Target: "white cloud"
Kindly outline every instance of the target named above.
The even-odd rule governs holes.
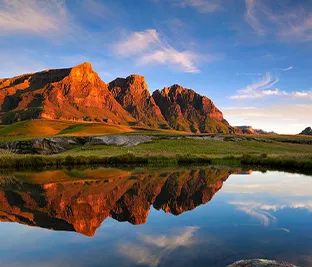
[[[141,235],[140,238],[144,244],[140,245],[130,243],[126,244],[122,244],[119,248],[120,253],[127,258],[137,264],[144,264],[153,267],[159,266],[162,258],[170,253],[179,247],[189,247],[195,243],[194,236],[195,233],[198,229],[198,227],[186,227],[180,234],[176,235],[162,235],[158,236],[152,235]]]
[[[152,64],[156,63],[163,64],[169,64],[175,65],[179,68],[185,72],[192,73],[199,73],[200,71],[195,65],[194,61],[198,56],[195,54],[191,52],[186,51],[184,52],[180,52],[176,50],[171,47],[167,48],[165,48],[162,50],[155,51],[149,54],[142,55],[142,56],[138,61],[139,64]]]
[[[312,105],[307,104],[305,105],[286,104],[284,105],[277,105],[262,107],[237,107],[223,108],[222,110],[225,118],[229,121],[231,125],[248,125],[252,124],[254,128],[264,129],[270,131],[274,131],[280,133],[298,134],[305,128],[311,124]]]
[[[149,29],[142,32],[135,32],[130,35],[127,39],[120,42],[115,45],[114,49],[118,54],[123,55],[132,55],[148,49],[150,46],[161,45],[157,31],[154,29]]]
[[[11,33],[12,31],[25,32],[31,32],[37,34],[51,34],[51,33],[64,31],[67,25],[67,11],[63,0],[54,0],[56,1],[49,0],[45,1],[35,0],[30,0],[26,1],[20,0],[4,0],[0,2],[0,31],[2,34]]]
[[[308,91],[296,91],[292,93],[294,94],[292,94],[295,98],[308,99],[312,100],[312,90]]]
[[[119,42],[114,45],[114,50],[116,54],[125,57],[132,56],[136,57],[136,62],[141,65],[154,64],[170,65],[181,71],[189,73],[196,73],[201,72],[196,65],[195,62],[199,57],[199,55],[193,52],[189,51],[180,51],[168,44],[159,36],[158,32],[154,29],[149,29],[141,32],[134,32],[127,38]],[[206,56],[206,59],[212,60],[215,58],[212,56]]]
[[[273,79],[270,73],[266,73],[262,80],[249,85],[245,88],[240,90],[238,90],[236,95],[230,96],[231,99],[249,99],[262,98],[266,96],[276,96],[287,95],[287,92],[283,91],[280,90],[276,88],[272,89],[272,87],[278,83],[279,79],[277,78]]]
[[[143,241],[147,244],[151,244],[161,248],[170,249],[174,249],[180,246],[186,247],[191,246],[194,242],[193,238],[194,234],[198,228],[199,227],[187,227],[184,232],[180,235],[174,236],[165,236],[167,235],[156,236],[142,235],[141,237]]]
[[[282,71],[286,71],[284,72],[292,70],[294,67],[292,66],[290,66],[287,68],[282,69]]]
[[[176,0],[172,2],[177,6],[182,7],[191,7],[197,10],[201,13],[211,13],[216,11],[221,8],[221,4],[219,0]]]

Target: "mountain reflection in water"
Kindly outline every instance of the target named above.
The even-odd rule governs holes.
[[[186,211],[195,209],[199,205],[209,202],[217,192],[221,189],[223,184],[233,171],[225,169],[209,168],[196,168],[198,169],[162,170],[136,170],[132,171],[112,169],[99,169],[80,171],[70,171],[66,170],[46,171],[39,173],[13,173],[8,176],[3,175],[0,180],[0,222],[17,222],[22,224],[55,230],[74,231],[87,236],[93,236],[102,223],[106,218],[111,217],[118,221],[127,221],[133,224],[145,224],[152,204],[155,209],[178,215]]]

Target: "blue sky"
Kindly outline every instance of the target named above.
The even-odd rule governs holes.
[[[212,99],[232,125],[251,125],[256,128],[276,131],[280,133],[297,133],[312,124],[311,46],[312,42],[312,2],[308,0],[186,0],[44,0],[0,0],[0,77],[5,77],[52,68],[69,67],[88,60],[106,83],[118,77],[125,77],[133,73],[145,75],[151,92],[175,83],[194,90]]]

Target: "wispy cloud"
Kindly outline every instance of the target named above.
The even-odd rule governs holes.
[[[121,41],[115,45],[114,49],[117,54],[125,56],[130,55],[136,54],[142,51],[144,51],[153,46],[161,45],[161,42],[158,35],[157,31],[154,29],[149,29],[142,32],[135,32],[130,35],[127,39]]]
[[[173,4],[177,6],[186,8],[187,7],[191,7],[195,9],[201,13],[211,13],[216,11],[221,8],[221,4],[220,0],[174,0],[173,3]]]
[[[305,209],[311,212],[312,210],[312,202],[308,200],[309,201],[294,201],[277,204],[264,203],[251,201],[230,201],[229,204],[236,206],[237,210],[243,212],[258,221],[262,224],[267,227],[271,224],[277,222],[277,218],[272,213],[285,209]],[[279,229],[290,233],[289,229],[281,228]]]
[[[246,73],[236,73],[237,76],[262,76],[263,74],[264,73],[258,72],[252,72],[248,73],[244,72]]]
[[[35,0],[30,0],[26,1],[20,0],[4,0],[0,2],[0,33],[5,34],[13,31],[24,32],[31,32],[37,34],[49,34],[62,31],[67,28],[67,22],[68,16],[64,0],[54,0],[56,1],[49,0],[45,1]]]
[[[119,42],[114,45],[114,50],[117,55],[125,57],[134,56],[136,57],[136,62],[141,65],[154,64],[159,64],[172,66],[181,71],[191,73],[196,73],[200,72],[200,71],[195,62],[201,57],[197,53],[190,51],[180,51],[168,44],[159,34],[155,29],[149,29],[141,32],[135,32],[131,33],[129,37]],[[206,60],[213,60],[215,56],[211,55],[212,56],[206,56]]]
[[[276,221],[276,217],[267,211],[262,210],[260,209],[256,209],[256,207],[249,206],[251,205],[249,204],[245,205],[239,205],[237,208],[238,210],[243,212],[257,220],[261,222],[264,226],[268,227],[270,224],[271,223]]]
[[[246,21],[249,25],[259,36],[270,35],[275,36],[273,37],[283,41],[300,42],[312,41],[312,11],[302,7],[292,8],[291,9],[286,6],[281,4],[274,10],[267,4],[263,1],[259,0],[245,0],[246,5],[245,18]]]
[[[262,80],[259,81],[247,86],[246,88],[239,90],[238,90],[236,95],[230,96],[231,99],[249,99],[262,98],[266,96],[274,96],[287,95],[287,92],[279,90],[278,88],[274,88],[275,85],[279,82],[279,78],[273,78],[270,73],[266,73]]]
[[[291,70],[295,67],[292,66],[290,66],[287,68],[282,69],[282,71],[286,72]]]
[[[246,22],[250,25],[250,27],[260,35],[262,35],[265,33],[265,29],[264,28],[260,22],[257,14],[256,5],[256,0],[245,0],[246,5],[245,18]]]

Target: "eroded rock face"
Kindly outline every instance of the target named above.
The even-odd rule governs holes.
[[[169,126],[177,130],[190,131],[197,133],[212,133],[216,132],[225,133],[233,132],[234,130],[224,118],[222,112],[215,106],[211,100],[204,96],[198,94],[193,90],[184,88],[179,85],[174,85],[170,87],[165,87],[162,91],[158,90],[153,93],[153,97],[156,103],[160,108],[163,115],[168,122]]]
[[[101,136],[79,137],[61,137],[41,138],[37,138],[29,140],[22,140],[0,143],[0,148],[3,149],[8,150],[11,152],[19,154],[42,154],[46,155],[51,154],[56,154],[64,152],[70,149],[74,145],[86,145],[90,144],[99,145],[112,145],[125,146],[129,147],[138,145],[144,143],[152,142],[154,138],[151,136],[128,135],[110,135],[108,136]]]
[[[22,176],[23,180],[16,179],[13,174],[10,178],[2,177],[0,181],[0,221],[7,222],[14,222],[56,230],[74,231],[89,236],[93,236],[96,230],[108,216],[120,221],[127,221],[133,224],[141,224],[145,223],[152,205],[158,209],[177,215],[194,208],[211,200],[215,193],[221,188],[223,183],[232,173],[228,170],[218,170],[213,168],[205,170],[201,169],[172,171],[153,171],[133,172],[110,169],[79,171],[73,171],[72,176],[70,171],[46,171],[42,173],[16,173],[17,178]],[[48,180],[65,180],[65,182],[51,182],[44,184],[36,182]],[[74,181],[78,176],[87,179]]]
[[[71,145],[76,144],[83,144],[83,138],[38,138],[38,139],[15,141],[0,144],[0,148],[8,150],[11,152],[19,154],[41,154],[45,155],[52,154],[56,154],[67,151]]]
[[[296,266],[289,263],[273,261],[271,260],[254,259],[252,260],[243,260],[232,264],[227,266],[228,267],[296,267]]]
[[[99,136],[91,137],[89,138],[87,143],[89,144],[106,145],[112,145],[125,146],[129,147],[138,145],[144,143],[148,143],[153,141],[153,137],[152,136],[148,136],[132,135],[134,136],[128,135],[112,135],[108,136]]]
[[[90,63],[84,63],[73,68],[48,70],[36,73],[23,75],[12,78],[0,80],[0,102],[1,106],[0,119],[3,124],[9,124],[20,120],[40,118],[51,119],[86,121],[97,121],[101,122],[110,121],[116,124],[126,123],[134,121],[133,117],[120,106],[108,89],[107,86],[93,69]]]
[[[137,121],[139,125],[146,125],[154,127],[166,128],[168,127],[167,123],[162,114],[159,108],[156,104],[154,100],[149,93],[147,84],[144,77],[139,75],[132,75],[126,78],[118,78],[113,81],[109,83],[108,87],[117,101],[121,104],[123,108],[131,114]]]

